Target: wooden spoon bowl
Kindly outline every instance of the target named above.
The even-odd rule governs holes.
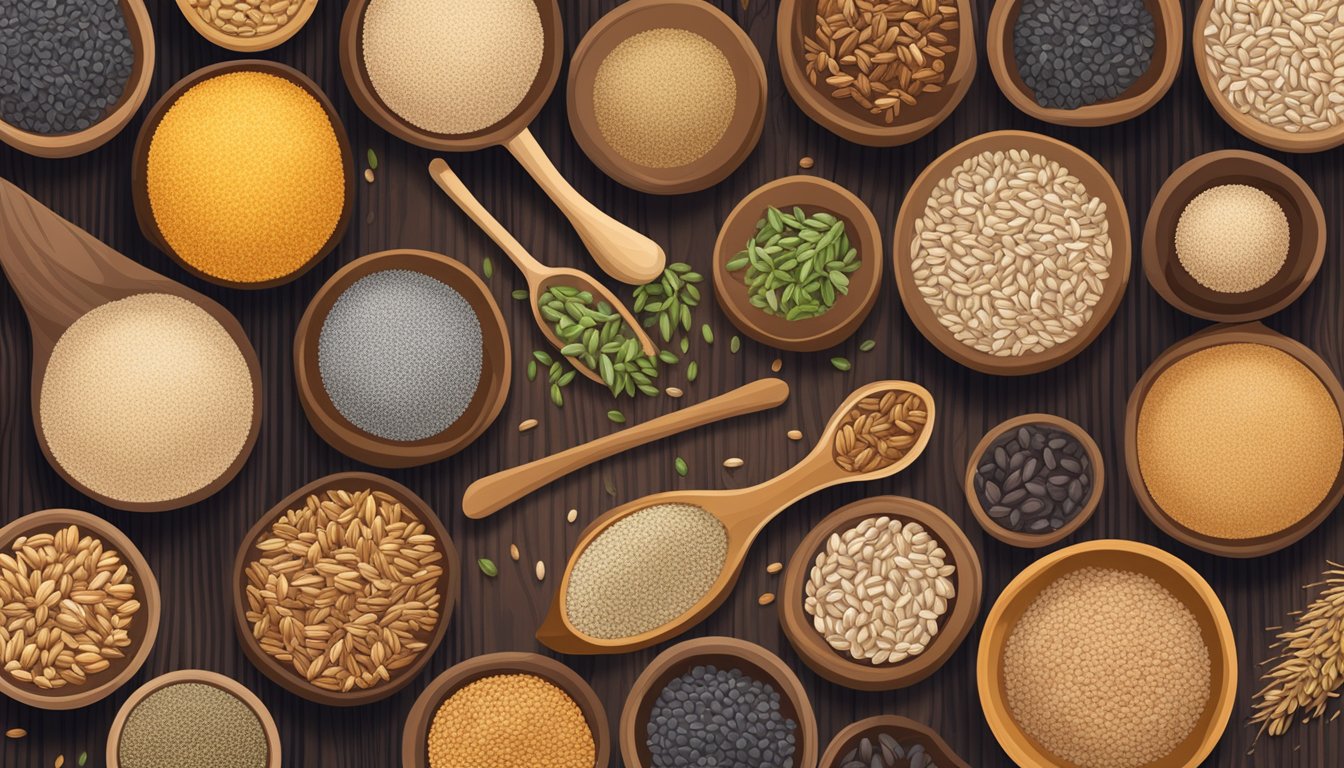
[[[202,18],[197,11],[193,0],[176,0],[177,6],[194,30],[209,42],[228,50],[246,53],[253,53],[277,47],[291,38],[299,32],[312,16],[320,0],[303,0],[303,5],[284,25],[271,32],[248,37],[229,33],[217,28]]]
[[[958,755],[936,731],[924,724],[905,717],[890,715],[879,715],[855,722],[841,730],[833,739],[819,762],[820,768],[843,768],[841,761],[850,751],[858,747],[861,740],[866,737],[875,743],[880,734],[890,734],[903,746],[908,748],[916,744],[921,745],[939,768],[970,768],[969,764]]]

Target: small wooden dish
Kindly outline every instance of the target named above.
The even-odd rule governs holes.
[[[916,179],[902,205],[895,230],[893,254],[897,285],[906,311],[916,327],[928,341],[953,360],[980,372],[993,375],[1028,375],[1051,369],[1073,358],[1101,334],[1117,310],[1129,281],[1131,248],[1128,213],[1121,193],[1107,170],[1079,148],[1043,135],[1020,131],[995,131],[971,138],[940,156]],[[1040,154],[1063,165],[1084,184],[1089,194],[1098,198],[1106,204],[1112,250],[1109,277],[1104,284],[1103,295],[1094,310],[1089,324],[1071,339],[1039,354],[1003,357],[980,352],[956,339],[940,322],[922,296],[913,275],[910,246],[914,237],[915,223],[923,216],[932,190],[960,164],[982,152],[1006,151],[1018,148]]]
[[[892,734],[906,749],[915,744],[923,745],[926,752],[940,768],[970,768],[969,764],[958,755],[937,732],[928,726],[905,717],[890,715],[880,715],[855,722],[841,730],[834,738],[821,758],[820,768],[843,768],[840,761],[849,751],[858,747],[860,740],[865,737],[875,741],[878,734]]]
[[[512,366],[508,331],[500,310],[483,282],[474,273],[452,258],[425,251],[405,249],[377,252],[348,263],[325,282],[309,304],[299,324],[294,341],[294,368],[300,401],[315,431],[332,446],[358,461],[385,468],[399,468],[422,465],[451,456],[476,440],[495,420],[507,399]],[[380,438],[359,428],[339,412],[324,387],[318,363],[319,337],[328,314],[345,290],[365,276],[392,269],[414,270],[439,280],[457,291],[471,304],[481,324],[484,352],[479,385],[465,412],[452,425],[439,434],[417,441],[396,441]]]
[[[43,134],[26,131],[0,120],[0,141],[28,154],[43,158],[63,158],[76,156],[93,150],[114,138],[133,118],[147,95],[153,76],[156,54],[156,45],[151,20],[143,0],[119,0],[133,48],[132,68],[122,96],[98,122],[81,131],[62,134]]]
[[[302,698],[328,706],[357,706],[385,699],[412,682],[443,641],[458,595],[461,573],[460,558],[450,536],[433,510],[423,499],[401,484],[379,475],[359,472],[344,472],[326,476],[299,488],[262,515],[244,538],[235,558],[232,573],[232,602],[235,630],[244,653],[255,666],[276,684]],[[279,661],[262,650],[246,617],[248,608],[246,593],[248,582],[246,570],[251,562],[264,555],[256,546],[268,533],[271,525],[289,510],[302,507],[308,495],[320,496],[330,490],[360,491],[365,489],[384,492],[396,498],[423,523],[438,543],[442,554],[442,575],[438,581],[440,600],[439,620],[427,641],[428,645],[410,666],[392,672],[390,681],[367,689],[354,689],[347,693],[334,692],[315,686],[299,676],[290,664]]]
[[[879,292],[883,270],[882,237],[876,219],[867,205],[850,191],[830,181],[812,176],[798,175],[777,179],[754,190],[728,214],[716,241],[713,274],[715,294],[721,308],[738,329],[756,341],[781,349],[805,352],[819,351],[841,343],[855,332],[872,310]],[[787,211],[796,205],[808,211],[825,210],[845,222],[845,232],[861,261],[860,269],[850,275],[850,292],[839,296],[830,310],[818,317],[792,321],[766,313],[751,304],[744,278],[746,269],[731,274],[726,266],[755,234],[757,222],[764,218],[766,208],[772,206]]]
[[[1173,306],[1191,315],[1221,322],[1242,322],[1261,319],[1290,305],[1309,287],[1321,267],[1325,251],[1327,226],[1321,203],[1309,185],[1291,169],[1265,155],[1237,150],[1223,150],[1202,155],[1185,163],[1172,174],[1157,193],[1145,226],[1142,243],[1142,264],[1151,286]],[[1198,283],[1182,265],[1175,251],[1175,231],[1185,207],[1201,192],[1224,184],[1243,184],[1263,191],[1280,204],[1291,229],[1288,256],[1283,266],[1265,285],[1251,291],[1233,294],[1214,291]]]
[[[1238,670],[1236,643],[1228,617],[1216,593],[1192,567],[1174,555],[1145,544],[1123,540],[1096,540],[1070,546],[1045,556],[1025,568],[1003,590],[986,619],[979,646],[977,665],[977,682],[982,708],[995,738],[1014,763],[1025,768],[1053,768],[1072,764],[1049,753],[1016,723],[1007,704],[1006,684],[1002,667],[1004,648],[1020,617],[1043,590],[1064,575],[1088,567],[1112,569],[1144,574],[1159,583],[1190,610],[1208,647],[1211,664],[1211,695],[1193,732],[1169,756],[1149,764],[1150,768],[1196,768],[1214,749],[1225,730],[1236,701]]]
[[[334,107],[320,87],[304,74],[284,64],[258,59],[221,62],[198,69],[175,83],[150,110],[138,134],[131,165],[132,201],[140,229],[147,239],[189,273],[210,283],[237,289],[264,289],[286,284],[298,278],[318,263],[338,245],[344,235],[353,211],[355,193],[354,160],[347,133]],[[165,239],[154,216],[148,189],[148,169],[150,146],[159,125],[176,100],[197,84],[217,76],[237,72],[257,72],[282,78],[300,87],[319,103],[329,119],[341,152],[344,181],[344,203],[341,215],[327,241],[302,265],[288,274],[269,280],[253,282],[232,281],[203,272],[178,254]]]
[[[986,42],[986,51],[991,70],[1003,94],[1019,109],[1033,118],[1059,126],[1094,127],[1115,124],[1135,118],[1158,103],[1171,88],[1180,70],[1184,37],[1183,15],[1179,0],[1143,0],[1153,18],[1156,34],[1149,69],[1126,90],[1114,99],[1073,109],[1050,108],[1041,106],[1019,73],[1015,52],[1014,33],[1023,0],[997,0],[991,13]]]
[[[959,526],[940,510],[924,502],[898,496],[879,496],[852,503],[828,515],[801,542],[785,570],[778,601],[780,626],[793,648],[814,671],[831,682],[858,690],[877,691],[904,688],[926,679],[951,658],[969,632],[980,611],[982,587],[982,570],[975,550]],[[867,661],[859,661],[832,648],[815,628],[803,605],[805,589],[813,564],[831,536],[852,528],[863,520],[882,516],[920,524],[947,551],[947,562],[957,568],[953,578],[957,592],[948,604],[948,611],[940,621],[939,633],[923,653],[896,664],[875,665]]]
[[[567,105],[571,129],[582,150],[602,171],[625,186],[653,194],[682,194],[706,189],[725,179],[751,154],[761,136],[765,115],[767,84],[764,65],[752,41],[734,21],[718,9],[699,0],[630,0],[603,16],[581,40],[570,62],[567,92]],[[604,140],[595,112],[594,89],[597,72],[615,47],[636,34],[659,28],[683,29],[706,38],[720,50],[730,63],[737,86],[737,101],[734,115],[718,144],[704,156],[691,163],[673,168],[648,168],[626,159]]]
[[[793,768],[816,768],[819,749],[819,738],[815,714],[805,689],[793,671],[780,658],[759,645],[728,637],[704,637],[677,643],[659,654],[640,675],[631,688],[620,717],[619,734],[621,756],[627,768],[652,768],[653,764],[646,740],[646,728],[654,705],[666,685],[698,665],[713,665],[721,669],[737,669],[757,681],[770,684],[780,695],[780,712],[796,723]]]
[[[176,0],[177,6],[191,26],[206,40],[220,47],[236,52],[253,53],[270,49],[281,45],[299,32],[313,15],[319,0],[305,0],[304,4],[286,24],[269,33],[247,37],[228,33],[211,25],[198,14],[193,0]]]
[[[1260,557],[1287,547],[1305,536],[1326,520],[1344,498],[1344,464],[1326,497],[1316,509],[1291,526],[1271,535],[1244,539],[1215,538],[1186,527],[1167,514],[1148,493],[1139,462],[1137,439],[1138,420],[1145,400],[1160,374],[1175,363],[1195,353],[1212,347],[1235,343],[1252,343],[1271,347],[1290,355],[1315,374],[1329,393],[1344,420],[1344,388],[1327,363],[1310,348],[1257,322],[1233,325],[1216,325],[1176,343],[1154,361],[1135,385],[1128,401],[1124,428],[1125,462],[1131,486],[1138,502],[1152,522],[1173,538],[1202,551],[1225,557],[1244,558]]]
[[[788,91],[799,108],[815,122],[846,140],[869,146],[889,147],[910,143],[928,134],[943,122],[960,104],[973,82],[977,66],[973,4],[967,0],[955,0],[960,20],[957,50],[950,58],[950,71],[941,92],[922,96],[913,108],[904,108],[896,123],[889,125],[879,121],[851,100],[839,101],[831,97],[827,91],[812,84],[808,78],[803,57],[805,39],[815,27],[818,0],[782,0],[777,16],[776,43],[781,73]]]
[[[1104,490],[1105,472],[1103,456],[1095,441],[1087,431],[1072,421],[1051,414],[1033,413],[1016,417],[1001,423],[986,433],[969,456],[963,486],[968,505],[977,521],[988,534],[1006,544],[1029,549],[1048,546],[1066,538],[1086,523],[1100,504]],[[1023,531],[1014,531],[999,524],[991,518],[980,502],[974,483],[979,463],[997,441],[1010,432],[1027,425],[1041,425],[1067,433],[1076,439],[1083,446],[1091,465],[1090,495],[1086,504],[1073,517],[1057,530],[1037,534]]]
[[[108,768],[122,768],[119,757],[120,740],[127,720],[134,709],[151,694],[175,684],[191,683],[207,685],[223,690],[243,702],[257,717],[266,736],[268,750],[267,768],[282,768],[282,752],[278,729],[266,705],[250,690],[232,679],[210,671],[191,669],[171,672],[152,679],[140,687],[127,699],[118,712],[109,731],[105,756]]]
[[[115,549],[129,570],[141,608],[132,619],[128,632],[132,640],[129,656],[112,660],[109,669],[99,675],[101,681],[94,685],[46,690],[18,684],[8,674],[0,675],[0,694],[29,706],[46,710],[68,710],[86,707],[106,698],[137,674],[153,649],[160,625],[161,601],[157,580],[147,561],[135,545],[120,529],[100,518],[84,512],[70,509],[48,509],[21,517],[0,529],[0,552],[9,553],[12,543],[21,536],[49,533],[77,524],[82,533],[92,534],[102,541],[107,549]]]
[[[428,738],[435,714],[442,703],[460,688],[481,679],[501,675],[521,674],[538,677],[558,687],[578,705],[592,733],[596,751],[594,768],[606,768],[610,761],[612,744],[606,711],[599,698],[589,684],[570,668],[551,658],[532,653],[514,653],[504,652],[475,657],[452,667],[434,679],[416,700],[407,718],[403,731],[401,751],[403,768],[425,768],[429,765],[428,752]]]

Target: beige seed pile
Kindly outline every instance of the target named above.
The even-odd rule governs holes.
[[[1074,338],[1089,322],[1102,295],[1112,256],[1106,203],[1089,193],[1083,183],[1061,164],[1041,154],[1023,150],[984,152],[965,161],[933,189],[922,217],[916,221],[911,251],[913,277],[923,298],[941,324],[962,343],[982,353],[1006,358],[1040,353]]]
[[[1087,567],[1064,575],[1041,591],[1016,623],[1004,647],[1003,674],[1009,708],[1016,723],[1049,752],[1068,763],[1088,768],[1134,768],[1155,763],[1170,754],[1194,729],[1210,696],[1211,667],[1209,654],[1192,611],[1152,578],[1135,572]]]
[[[1175,243],[1178,258],[1183,268],[1204,287],[1223,293],[1239,293],[1253,290],[1266,284],[1278,273],[1287,258],[1290,242],[1290,228],[1283,210],[1271,196],[1257,188],[1240,184],[1227,184],[1207,189],[1192,199],[1183,210],[1176,228]]]
[[[838,466],[848,472],[872,472],[888,467],[904,458],[917,442],[927,423],[928,413],[927,406],[919,396],[907,391],[889,390],[863,398],[846,415],[833,440],[833,457]]]
[[[955,597],[955,566],[947,561],[946,551],[920,524],[884,516],[866,519],[841,533],[832,533],[823,550],[817,555],[805,589],[804,609],[814,618],[814,627],[835,650],[877,665],[897,663],[924,652],[936,636],[951,599]]]
[[[565,600],[566,613],[571,624],[582,633],[598,639],[616,639],[634,636],[661,627],[684,614],[709,591],[721,572],[727,555],[727,532],[719,520],[701,507],[687,504],[660,504],[643,509],[621,519],[596,538],[580,555],[571,573]]]
[[[237,37],[248,38],[274,33],[291,22],[307,2],[317,2],[317,0],[193,0],[193,7],[200,18],[218,30]]]

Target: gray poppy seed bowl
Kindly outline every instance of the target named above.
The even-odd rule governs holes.
[[[1013,54],[1019,75],[1040,106],[1052,109],[1071,110],[1114,100],[1126,92],[1147,73],[1152,63],[1158,32],[1154,17],[1142,0],[1023,0],[1012,32]]]

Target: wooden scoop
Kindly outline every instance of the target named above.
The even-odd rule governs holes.
[[[591,276],[579,270],[546,266],[533,257],[512,235],[474,196],[443,159],[437,158],[429,163],[430,174],[447,195],[498,245],[523,274],[528,284],[530,306],[537,324],[546,338],[557,350],[561,350],[568,343],[557,336],[550,323],[542,317],[538,301],[541,295],[551,286],[567,286],[590,292],[597,299],[604,301],[618,313],[639,342],[645,355],[656,355],[658,350],[635,317],[613,293]],[[583,375],[594,381],[605,385],[600,375],[575,357],[568,355],[567,360]]]
[[[931,436],[935,414],[933,396],[921,386],[905,381],[878,381],[859,388],[838,408],[812,451],[801,462],[775,478],[753,487],[723,491],[678,491],[655,494],[626,503],[602,515],[584,531],[567,564],[549,610],[536,635],[540,642],[558,652],[573,654],[607,654],[637,651],[683,633],[703,620],[725,601],[738,577],[749,548],[760,531],[784,509],[816,491],[842,483],[881,479],[901,472],[922,454]],[[572,571],[585,549],[614,523],[638,511],[660,504],[689,504],[703,508],[721,522],[727,531],[727,554],[718,579],[690,609],[671,622],[641,634],[625,638],[605,639],[589,637],[570,623],[565,603]],[[915,443],[893,464],[867,472],[849,472],[839,467],[834,456],[837,434],[847,427],[851,414],[867,397],[880,396],[889,391],[907,392],[920,397],[925,407],[925,424],[915,433]]]
[[[3,178],[0,178],[0,265],[17,295],[29,320],[33,344],[32,417],[41,450],[57,473],[80,492],[108,506],[135,512],[159,512],[194,504],[214,494],[235,476],[250,454],[258,434],[262,407],[260,369],[256,353],[238,321],[226,309],[210,299],[127,258],[64,219]],[[39,404],[46,368],[56,342],[73,323],[99,305],[144,293],[170,294],[193,302],[211,315],[232,337],[248,365],[254,398],[250,431],[239,455],[226,471],[212,483],[184,497],[153,503],[127,502],[98,494],[71,477],[52,455],[44,433]]]

